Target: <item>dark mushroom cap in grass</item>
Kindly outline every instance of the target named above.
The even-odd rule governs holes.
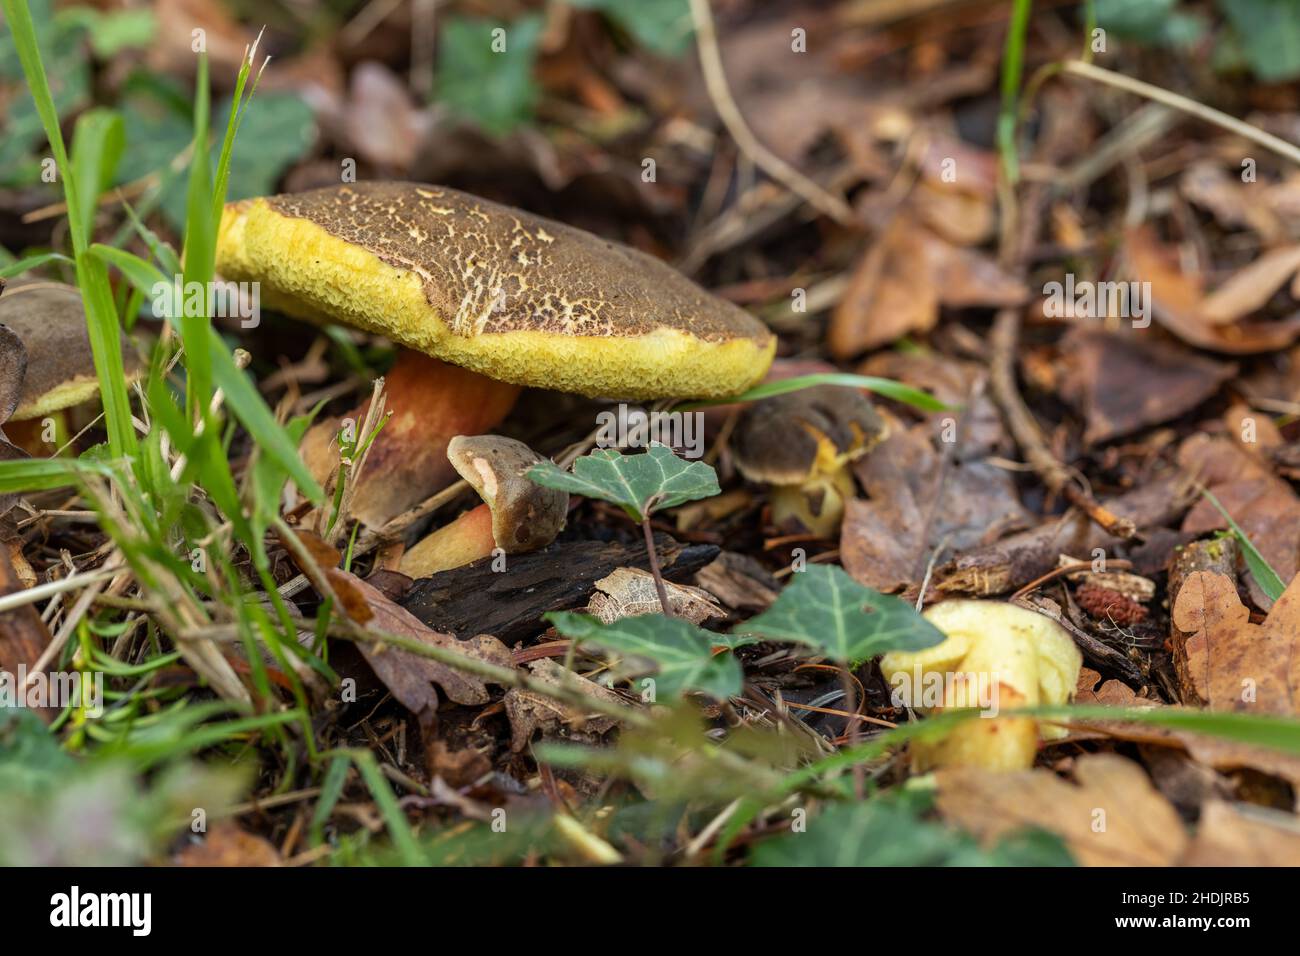
[[[261,282],[263,304],[303,319],[331,319],[386,336],[403,345],[505,382],[584,394],[645,399],[665,397],[722,397],[742,392],[762,378],[774,356],[775,338],[759,320],[706,292],[657,259],[590,233],[446,188],[381,181],[243,201],[228,205],[221,225],[216,267],[227,279]]]
[[[737,467],[748,480],[771,485],[772,520],[779,528],[793,522],[820,536],[829,537],[837,531],[844,512],[844,502],[855,494],[849,464],[875,447],[887,434],[887,425],[866,398],[856,389],[833,386],[818,386],[758,401],[741,413],[731,442]]]
[[[27,357],[26,368],[16,407],[10,417],[15,421],[34,419],[80,404],[98,395],[99,386],[80,293],[76,287],[60,283],[31,279],[12,280],[0,295],[0,324],[8,327],[24,345]],[[136,354],[122,338],[123,358],[128,381],[139,376],[141,369]]]
[[[870,450],[885,436],[886,425],[869,401],[856,389],[825,385],[792,392],[755,402],[744,411],[738,421],[732,445],[738,467],[749,480],[775,485],[799,485],[821,472],[833,471]]]

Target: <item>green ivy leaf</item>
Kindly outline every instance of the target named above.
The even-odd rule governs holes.
[[[716,472],[704,462],[686,462],[662,444],[653,443],[645,454],[626,456],[614,449],[601,449],[576,460],[572,473],[565,471],[546,460],[529,469],[527,476],[536,484],[618,504],[635,521],[640,522],[656,510],[720,494]]]
[[[880,866],[1069,866],[1075,863],[1058,837],[1040,829],[1013,834],[987,850],[981,849],[974,839],[959,830],[923,819],[907,799],[884,797],[865,802],[833,806],[808,820],[806,832],[772,838],[757,845],[751,856],[752,865],[767,867],[780,866],[853,867]]]
[[[690,49],[693,36],[693,24],[688,0],[592,0],[571,0],[571,6],[601,11],[648,50],[665,57],[679,57]]]
[[[119,168],[118,182],[127,182],[162,170],[164,185],[161,207],[170,225],[182,232],[187,219],[187,182],[185,176],[171,173],[168,168],[173,159],[186,148],[193,136],[193,120],[185,103],[174,98],[177,91],[166,84],[142,81],[124,102],[122,110],[126,126],[127,151]],[[232,151],[227,200],[272,194],[282,173],[308,151],[317,132],[311,108],[296,94],[277,91],[261,92],[250,103],[241,121],[240,134]],[[213,126],[220,131],[225,129],[232,104],[228,98],[214,113]],[[220,146],[219,140],[212,149],[214,167]]]
[[[894,650],[914,651],[937,645],[945,636],[906,602],[894,596],[885,595],[859,584],[838,566],[810,565],[805,571],[798,573],[768,610],[737,628],[740,633],[757,634],[769,639],[804,644],[839,662],[852,663]]]
[[[1238,35],[1240,48],[1257,77],[1266,82],[1276,82],[1293,79],[1300,75],[1300,23],[1293,0],[1219,0],[1219,6]]]
[[[528,15],[508,24],[488,19],[468,17],[449,17],[442,26],[439,47],[437,83],[437,97],[454,112],[474,122],[490,133],[502,135],[532,119],[538,91],[533,75],[538,43],[544,24],[541,15]],[[505,49],[493,49],[498,37]],[[495,29],[505,32],[494,35]]]
[[[640,662],[649,663],[658,698],[676,698],[687,692],[700,692],[721,700],[740,693],[743,676],[739,662],[729,653],[713,654],[713,646],[726,641],[726,636],[713,634],[678,618],[669,618],[659,614],[636,615],[605,624],[590,616],[571,612],[551,612],[544,616],[561,633],[575,641],[594,645],[637,660],[633,665],[637,674],[645,671]]]

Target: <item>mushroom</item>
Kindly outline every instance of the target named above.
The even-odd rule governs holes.
[[[880,660],[882,674],[893,687],[897,702],[925,710],[972,707],[985,711],[980,717],[955,726],[940,741],[915,741],[912,746],[913,759],[919,768],[973,766],[996,770],[1026,769],[1032,766],[1040,736],[1061,736],[1060,730],[1028,717],[1005,718],[993,716],[999,711],[1042,705],[1062,705],[1070,699],[1077,685],[1082,658],[1070,635],[1057,623],[1044,615],[1012,604],[995,601],[955,600],[933,605],[924,616],[947,636],[942,643],[918,652],[887,652]]]
[[[886,424],[863,394],[855,389],[825,385],[788,393],[756,402],[740,414],[732,443],[736,466],[748,480],[771,485],[772,521],[777,527],[803,529],[820,537],[832,537],[838,530],[847,500],[855,493],[849,464],[875,447],[887,434]]]
[[[399,393],[390,375],[388,405],[413,420],[410,432],[381,430],[359,484],[353,512],[368,525],[380,524],[441,488],[451,478],[441,461],[400,488],[380,461],[398,462],[417,449],[432,463],[455,433],[489,431],[507,414],[519,386],[634,399],[721,397],[742,392],[763,377],[775,350],[775,338],[764,325],[740,309],[710,295],[658,259],[574,228],[443,187],[378,181],[237,202],[226,206],[218,239],[217,268],[229,280],[260,282],[263,304],[301,319],[336,321],[381,335],[433,359],[408,378],[421,387],[418,397]],[[480,378],[467,402],[468,381]],[[445,422],[460,415],[454,431]]]
[[[0,324],[6,325],[22,344],[26,355],[25,369],[7,429],[15,442],[30,451],[39,444],[39,429],[23,422],[36,422],[92,399],[99,394],[99,383],[80,294],[76,287],[60,283],[33,279],[19,279],[10,283],[0,295]],[[122,337],[123,358],[128,381],[141,375],[141,366],[134,352]],[[10,373],[7,363],[0,367],[8,377]]]
[[[563,527],[568,509],[568,493],[533,483],[524,473],[543,459],[520,441],[495,435],[457,436],[448,444],[447,457],[456,470],[485,502],[425,538],[404,554],[399,570],[410,577],[419,578],[467,564],[489,555],[497,548],[508,554],[530,552],[549,545]]]

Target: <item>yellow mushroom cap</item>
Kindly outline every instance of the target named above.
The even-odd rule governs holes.
[[[777,343],[765,326],[742,310],[707,293],[658,259],[586,232],[447,188],[400,182],[374,182],[236,202],[225,207],[217,249],[217,270],[228,279],[260,282],[263,304],[303,319],[331,319],[386,336],[406,346],[505,382],[590,395],[637,398],[729,396],[743,391],[764,377]]]
[[[913,756],[919,767],[977,766],[989,769],[1022,769],[1032,766],[1042,728],[1034,718],[1006,718],[992,716],[997,712],[1019,708],[1067,703],[1076,688],[1082,657],[1072,638],[1053,620],[1027,609],[999,601],[954,600],[940,603],[926,610],[925,617],[947,636],[941,644],[916,652],[891,652],[880,658],[881,673],[905,701],[919,709],[982,708],[991,716],[972,719],[953,728],[940,740],[913,744]]]

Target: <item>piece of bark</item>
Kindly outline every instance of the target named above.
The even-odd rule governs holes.
[[[650,568],[644,545],[593,541],[560,541],[538,552],[509,556],[505,571],[496,571],[491,557],[419,580],[400,603],[428,627],[463,638],[482,633],[492,634],[509,646],[547,629],[541,615],[551,611],[568,610],[586,605],[597,581],[620,567]],[[682,545],[667,535],[655,534],[655,545],[665,579],[684,582],[717,556],[720,550],[714,545]]]

